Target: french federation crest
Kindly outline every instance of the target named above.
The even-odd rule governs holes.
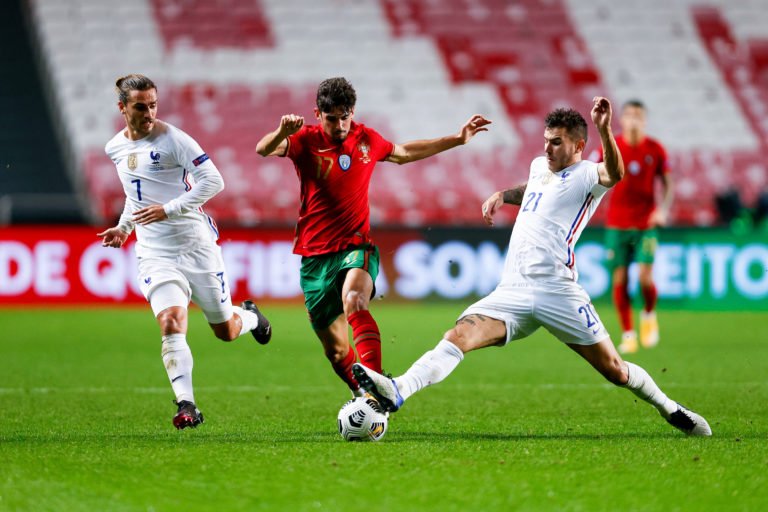
[[[133,171],[137,168],[138,162],[137,154],[134,153],[130,153],[127,160],[127,165],[130,170]]]
[[[351,164],[351,158],[348,154],[343,154],[338,157],[338,162],[342,170],[344,171],[348,170]]]

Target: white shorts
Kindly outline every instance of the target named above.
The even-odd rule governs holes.
[[[504,322],[507,330],[505,343],[529,336],[542,326],[564,343],[584,345],[591,345],[599,342],[609,336],[592,304],[589,296],[577,282],[563,280],[556,283],[550,282],[535,285],[531,282],[512,285],[499,286],[489,295],[468,307],[458,318],[464,317],[470,314],[481,314]]]
[[[221,250],[217,244],[173,257],[159,257],[139,258],[138,267],[139,286],[146,299],[149,301],[156,316],[163,310],[172,306],[188,307],[190,299],[201,308],[208,322],[215,324],[226,322],[232,317],[233,312],[229,285],[226,276]],[[170,288],[161,286],[167,283],[174,283],[177,287]],[[180,288],[184,293],[177,293]],[[154,297],[159,288],[159,293]]]

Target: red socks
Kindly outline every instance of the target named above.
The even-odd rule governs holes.
[[[381,362],[381,341],[379,329],[375,321],[368,310],[362,310],[353,313],[348,316],[347,320],[352,329],[354,345],[360,358],[361,363],[365,366],[379,373],[382,373]]]
[[[356,361],[356,357],[354,349],[351,347],[346,357],[340,361],[332,364],[334,370],[337,374],[349,387],[353,391],[357,390],[359,386],[352,372],[352,366]]]
[[[619,317],[619,319],[623,332],[631,331],[633,328],[631,303],[628,291],[624,285],[614,284],[613,289],[613,298]]]
[[[646,312],[650,312],[654,310],[657,302],[657,296],[658,298],[657,290],[654,284],[647,286],[641,287],[641,291],[644,301],[644,309]]]

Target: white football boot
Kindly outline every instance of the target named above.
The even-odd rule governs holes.
[[[352,369],[353,373],[360,386],[372,395],[387,412],[396,412],[402,405],[404,400],[400,394],[394,380],[378,373],[366,367],[359,363],[354,363]]]
[[[678,403],[678,409],[664,419],[670,424],[688,435],[695,436],[711,436],[712,432],[708,422],[700,415],[686,408]]]

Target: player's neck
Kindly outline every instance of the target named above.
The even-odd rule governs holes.
[[[637,146],[641,144],[645,140],[646,136],[643,132],[639,132],[635,133],[625,133],[625,141],[631,146]]]
[[[126,128],[123,133],[126,138],[131,141],[138,141],[150,137],[154,132],[158,125],[158,121],[155,122],[149,132],[141,132],[134,130],[132,130],[130,126],[126,126]]]

